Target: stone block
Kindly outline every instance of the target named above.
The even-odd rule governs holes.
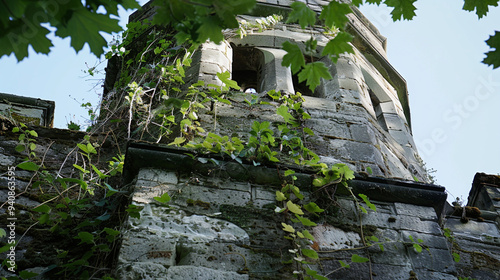
[[[305,122],[306,126],[310,128],[314,131],[316,135],[323,136],[327,136],[339,138],[344,139],[351,139],[350,135],[349,130],[346,123],[333,119],[318,119],[310,119]]]
[[[419,218],[411,216],[399,215],[396,219],[399,223],[399,228],[401,229],[436,235],[442,235],[441,229],[438,223],[433,221],[422,220]]]
[[[232,223],[219,219],[207,216],[197,215],[188,215],[183,211],[154,205],[146,204],[141,212],[141,217],[138,219],[129,217],[128,221],[130,233],[124,234],[132,236],[135,234],[141,235],[147,232],[166,238],[181,239],[191,242],[210,242],[217,240],[224,242],[237,242],[246,245],[249,241],[249,236],[244,230]]]
[[[246,191],[242,191],[227,189],[220,189],[188,184],[188,185],[182,187],[181,192],[176,195],[173,202],[176,204],[185,206],[190,205],[193,207],[199,207],[213,209],[217,209],[218,205],[224,204],[237,205],[241,206],[245,205],[251,201],[251,193],[248,187]],[[195,203],[200,202],[202,203]]]
[[[390,130],[405,130],[404,121],[396,114],[383,113],[383,117],[387,127]]]
[[[402,203],[401,203],[395,202],[397,203],[394,203],[396,211],[398,215],[402,215],[413,216],[418,217],[424,220],[437,221],[438,218],[433,207],[421,206]]]
[[[167,280],[167,274],[168,270],[167,267],[157,263],[145,262],[132,262],[134,263],[129,263],[118,265],[117,270],[118,278],[121,280],[134,280],[138,279],[145,280]]]
[[[461,235],[465,236],[469,236],[474,239],[478,239],[483,233],[488,233],[488,235],[496,237],[500,237],[500,232],[496,223],[488,222],[479,222],[470,220],[466,223],[462,223],[459,219],[446,219],[445,227],[450,229],[453,233],[462,233]]]
[[[350,124],[349,128],[351,135],[351,139],[355,140],[355,141],[368,143],[375,144],[377,143],[376,136],[374,130],[370,128],[368,124],[364,123],[365,124]]]
[[[403,230],[402,232],[401,230],[402,240],[403,242],[410,243],[412,242],[410,238],[410,236],[412,237],[415,242],[419,239],[423,241],[421,244],[426,247],[448,250],[449,246],[447,241],[445,237],[441,235],[435,235],[422,233],[418,232],[410,231]]]
[[[202,50],[200,61],[202,66],[204,63],[208,63],[220,65],[221,67],[225,67],[227,69],[231,69],[231,60],[228,59],[224,53],[219,50],[208,49],[206,50]]]
[[[208,280],[206,279],[215,280],[242,280],[249,279],[249,276],[246,274],[239,274],[236,272],[219,270],[213,269],[197,266],[188,265],[186,266],[174,266],[169,269],[165,279],[170,280]]]
[[[222,66],[218,64],[215,63],[203,62],[201,63],[200,64],[200,74],[205,74],[216,75],[217,73],[224,72]]]
[[[155,263],[160,264],[166,267],[172,266],[176,264],[176,243],[175,239],[168,239],[146,231],[141,234],[137,234],[132,232],[125,233],[120,249],[120,253],[118,261],[123,264],[127,263],[142,262]]]
[[[417,253],[413,248],[411,244],[408,251],[408,253],[412,262],[413,268],[417,269],[434,271],[447,274],[456,274],[456,268],[451,254],[449,250],[446,250],[434,248],[428,248],[429,250],[424,249],[421,253]]]
[[[318,225],[312,229],[312,233],[321,251],[326,251],[342,249],[351,249],[356,247],[360,247],[361,239],[358,233],[354,232],[347,232],[341,229],[337,228],[333,226],[325,225]]]
[[[157,169],[151,169],[147,168],[149,169],[141,169],[138,174],[137,177],[138,180],[147,180],[157,182],[161,184],[177,184],[178,180],[177,176],[175,172],[166,171]]]
[[[458,278],[453,274],[449,273],[445,273],[420,269],[416,269],[418,270],[415,270],[416,277],[419,279],[423,279],[442,280],[455,280]],[[476,278],[479,279],[489,279],[487,278]],[[476,279],[475,276],[474,279]],[[495,278],[490,278],[493,279]]]

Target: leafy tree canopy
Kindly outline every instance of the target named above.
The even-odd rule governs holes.
[[[107,43],[99,32],[109,33],[122,31],[116,18],[119,6],[128,9],[140,8],[137,0],[118,0],[114,1],[100,0],[0,0],[0,56],[14,54],[19,62],[28,56],[29,45],[38,53],[48,54],[53,45],[48,37],[51,27],[56,30],[55,35],[63,38],[70,37],[72,46],[78,53],[86,42],[97,57],[103,53]],[[229,28],[238,28],[235,16],[250,11],[255,5],[257,0],[155,0],[154,4],[159,8],[153,22],[156,24],[173,26],[178,32],[177,38],[180,42],[189,40],[199,44],[208,40],[219,42],[223,40],[222,30]],[[341,32],[327,45],[322,54],[329,56],[335,61],[340,53],[353,51],[348,43],[352,37],[343,31],[347,21],[346,14],[350,13],[349,4],[333,1],[323,7],[319,16],[303,3],[298,1],[292,4],[288,22],[298,22],[303,29],[320,22],[327,28],[337,27]],[[416,15],[415,0],[352,0],[351,4],[357,6],[366,3],[379,5],[384,4],[393,9],[391,15],[393,20],[412,20]],[[301,70],[315,74],[309,85],[316,85],[318,77],[326,76],[321,69],[314,66],[305,66],[294,46],[287,45],[283,48],[289,52],[286,62],[295,73]],[[499,0],[464,0],[463,10],[476,13],[479,19],[487,15],[489,8],[498,6]],[[500,32],[496,31],[486,42],[493,49],[487,53],[483,63],[498,68],[500,64]],[[303,79],[308,75],[302,74]]]

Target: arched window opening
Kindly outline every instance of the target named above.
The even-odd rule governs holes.
[[[232,44],[233,50],[232,77],[233,80],[237,82],[243,92],[250,93],[257,93],[261,91],[262,77],[262,69],[264,60],[264,56],[261,51],[255,48],[251,47],[238,47]]]

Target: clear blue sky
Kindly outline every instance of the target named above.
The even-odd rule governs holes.
[[[466,201],[474,174],[478,171],[496,175],[500,172],[500,86],[500,69],[495,70],[480,63],[488,49],[484,42],[495,30],[500,30],[500,8],[494,8],[486,18],[478,20],[476,15],[462,10],[462,1],[446,0],[436,1],[420,0],[416,2],[417,16],[414,20],[392,23],[387,6],[364,6],[361,10],[388,39],[388,59],[408,82],[413,132],[420,154],[428,168],[436,169],[437,183],[446,187],[450,194],[450,201],[457,196]],[[69,46],[69,39],[62,40],[56,38],[51,52],[48,56],[36,55],[32,50],[29,57],[18,64],[14,56],[0,58],[0,92],[52,100],[56,101],[55,126],[62,129],[70,119],[84,125],[84,118],[88,118],[86,111],[79,107],[79,103],[91,102],[96,105],[102,92],[100,80],[103,76],[91,77],[84,73],[88,64],[91,68],[99,63],[99,59],[91,55],[87,45],[78,55]],[[122,25],[126,23],[128,13],[121,12]],[[105,66],[105,61],[97,68],[102,70]]]

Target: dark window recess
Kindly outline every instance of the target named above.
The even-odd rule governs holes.
[[[369,93],[373,108],[374,109],[377,121],[381,127],[385,130],[388,130],[380,104],[380,100],[379,99],[374,92],[370,89],[368,89]]]
[[[299,92],[303,95],[308,96],[316,96],[314,92],[306,85],[306,81],[304,81],[299,83],[298,75],[300,71],[298,73],[294,74],[292,72],[292,79],[295,92]],[[317,60],[317,58],[309,56],[305,56],[305,60],[306,64],[313,62]]]
[[[252,47],[237,47],[232,44],[233,48],[232,79],[237,82],[240,87],[242,91],[249,93],[256,93],[261,91],[262,69],[264,61],[264,57],[263,53],[259,50]]]
[[[293,74],[292,77],[293,84],[295,92],[299,92],[303,95],[308,96],[314,96],[313,92],[310,89],[306,84],[306,81],[301,82],[299,83],[298,75],[297,74]]]

